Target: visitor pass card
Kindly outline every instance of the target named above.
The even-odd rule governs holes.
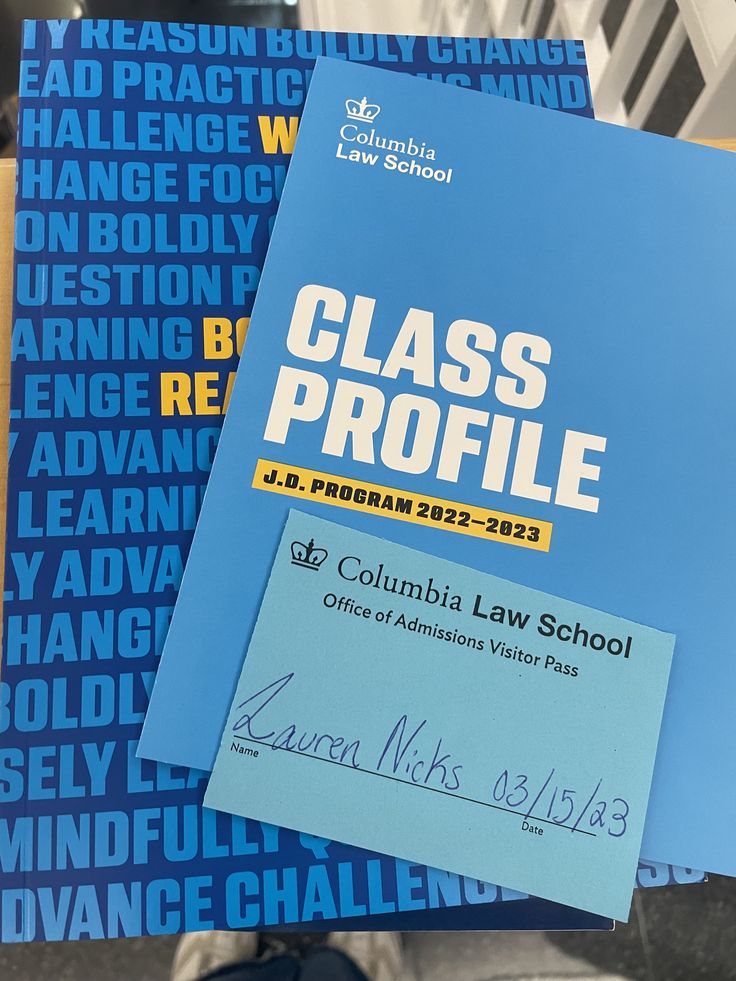
[[[291,509],[283,531],[205,797],[206,806],[341,841],[487,881],[620,920],[628,918],[674,641],[674,636]]]

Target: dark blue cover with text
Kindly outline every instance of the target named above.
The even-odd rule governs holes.
[[[592,115],[583,48],[580,42],[362,36],[210,26],[61,20],[25,24],[20,92],[10,454],[0,727],[0,939],[6,941],[94,938],[324,922],[384,913],[389,923],[420,928],[479,926],[492,927],[501,889],[316,838],[201,809],[206,773],[136,759],[137,741],[227,403],[314,59],[322,54],[362,61],[584,115]],[[534,904],[534,919],[526,920],[521,899],[500,917],[507,928],[546,923],[559,927],[606,927],[607,921]],[[448,906],[467,906],[468,918],[442,919]]]

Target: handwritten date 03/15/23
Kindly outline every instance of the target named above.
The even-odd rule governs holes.
[[[295,679],[295,672],[290,672],[237,703],[231,729],[231,751],[249,759],[261,755],[251,747],[259,745],[272,750],[282,750],[322,762],[361,771],[369,775],[460,798],[471,804],[521,816],[522,830],[542,835],[546,826],[593,836],[604,834],[615,839],[625,836],[630,807],[627,800],[608,791],[602,778],[582,782],[563,779],[553,766],[546,775],[519,772],[509,766],[492,775],[488,792],[477,799],[465,793],[463,785],[466,767],[442,735],[431,731],[429,720],[410,717],[408,713],[403,714],[387,732],[369,737],[338,734],[286,719],[279,711],[279,699]]]

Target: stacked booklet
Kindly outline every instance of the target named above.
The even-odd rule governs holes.
[[[725,436],[734,407],[728,367],[727,189],[736,162],[724,153],[595,123],[580,42],[366,36],[113,21],[27,22],[21,79],[0,757],[0,939],[74,939],[217,929],[604,929],[627,917],[634,887],[703,881],[706,871],[735,874],[729,699],[734,685],[726,610],[735,542],[716,497],[734,476]]]

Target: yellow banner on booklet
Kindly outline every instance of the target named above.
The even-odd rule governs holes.
[[[462,503],[319,471],[263,459],[258,459],[252,483],[253,488],[367,513],[374,513],[404,521],[545,552],[549,552],[553,523],[474,505]]]

